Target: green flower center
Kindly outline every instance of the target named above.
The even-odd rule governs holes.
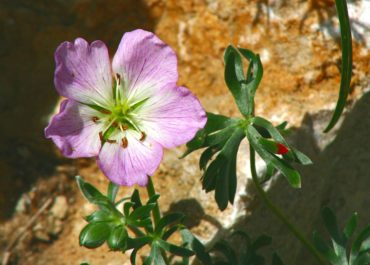
[[[124,86],[121,82],[121,78],[118,74],[116,77],[116,83],[113,89],[115,97],[114,98],[114,105],[108,108],[99,110],[102,114],[97,117],[92,117],[93,122],[104,122],[105,128],[99,135],[102,142],[114,143],[118,142],[116,140],[112,140],[109,138],[113,133],[118,132],[122,138],[121,143],[122,147],[127,148],[128,142],[126,136],[126,131],[130,129],[136,131],[140,133],[140,141],[144,141],[147,135],[140,129],[140,125],[137,119],[137,111],[149,98],[145,98],[141,100],[128,99],[124,92]]]

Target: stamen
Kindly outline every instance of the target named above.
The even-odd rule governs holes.
[[[136,129],[137,131],[141,131],[140,130],[133,120],[129,117],[125,117],[128,122],[133,125],[134,129]]]
[[[122,126],[122,130],[128,130],[129,128],[127,124],[123,124]]]
[[[93,116],[92,119],[93,122],[95,123],[100,120],[99,119],[97,116]]]
[[[115,140],[107,139],[106,141],[109,143],[117,143],[117,141]]]
[[[117,121],[113,122],[112,125],[113,127],[117,127],[118,125]]]
[[[139,140],[142,141],[144,141],[146,138],[146,136],[145,132],[141,132],[141,136]]]
[[[103,132],[100,131],[99,134],[99,138],[102,143],[104,139],[103,135]]]
[[[123,137],[122,140],[122,146],[123,148],[127,148],[128,144],[128,141],[126,137]]]
[[[104,109],[103,109],[99,111],[101,112],[101,113],[110,115],[111,113],[112,115],[112,112],[108,110]]]
[[[113,118],[106,127],[103,131],[104,133],[108,131],[108,130],[113,124],[114,123],[116,122],[116,118]]]
[[[120,86],[121,84],[121,78],[120,74],[116,73],[116,75],[117,85]]]

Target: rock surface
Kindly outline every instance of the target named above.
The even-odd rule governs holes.
[[[129,257],[110,252],[104,247],[97,252],[78,247],[78,234],[85,223],[82,217],[94,210],[77,191],[73,176],[79,174],[102,190],[106,189],[108,183],[93,160],[82,159],[72,163],[61,159],[50,142],[43,139],[42,130],[47,122],[47,117],[58,100],[52,82],[54,66],[52,53],[60,42],[82,36],[90,41],[100,39],[106,42],[113,56],[123,32],[137,28],[152,30],[176,50],[179,61],[179,84],[186,86],[199,96],[207,111],[229,115],[239,115],[223,80],[223,51],[231,43],[260,53],[264,67],[264,78],[257,94],[256,113],[278,123],[285,120],[298,129],[291,140],[314,159],[315,166],[303,168],[303,189],[298,191],[287,187],[286,183],[281,177],[271,183],[269,194],[307,233],[319,225],[318,210],[321,205],[330,205],[343,219],[356,209],[359,213],[362,226],[370,221],[368,196],[366,189],[369,185],[369,141],[364,141],[369,131],[369,95],[361,97],[365,90],[369,90],[370,56],[366,40],[354,40],[354,66],[349,108],[354,106],[337,132],[326,137],[321,133],[335,104],[339,85],[340,50],[333,1],[325,0],[307,2],[276,0],[266,6],[265,1],[219,0],[157,0],[97,1],[73,0],[52,2],[44,0],[35,2],[6,0],[0,3],[0,71],[1,96],[0,101],[1,136],[0,147],[0,208],[9,211],[18,199],[17,192],[27,190],[17,214],[0,226],[0,250],[8,243],[1,238],[13,238],[18,228],[24,226],[46,198],[58,196],[63,204],[62,210],[55,210],[55,204],[40,217],[41,227],[36,227],[37,234],[28,231],[12,252],[13,264],[78,264],[85,261],[95,264],[123,264]],[[247,144],[243,142],[239,157],[239,183],[236,205],[220,212],[214,202],[213,194],[205,194],[201,189],[199,178],[201,174],[197,166],[199,153],[178,161],[184,147],[165,152],[163,163],[154,177],[156,187],[161,195],[160,202],[163,211],[182,210],[191,217],[188,224],[201,239],[208,240],[225,228],[236,227],[257,235],[263,232],[274,235],[273,247],[281,253],[287,264],[315,264],[297,242],[259,201],[248,183]],[[123,196],[130,194],[132,189],[124,188],[119,193]],[[55,165],[61,163],[69,165],[54,171]],[[353,22],[361,18],[360,13],[354,13]],[[354,5],[361,6],[365,1],[357,1]],[[358,34],[369,35],[369,29]],[[35,236],[42,240],[32,240]],[[69,206],[65,212],[66,202]]]

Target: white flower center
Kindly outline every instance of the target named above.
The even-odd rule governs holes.
[[[120,75],[116,73],[116,82],[114,88],[113,87],[115,97],[114,100],[114,105],[100,110],[99,116],[92,117],[92,121],[96,123],[103,122],[105,129],[99,133],[100,140],[104,143],[117,143],[117,140],[112,140],[109,136],[114,136],[115,139],[119,136],[118,138],[121,139],[120,143],[123,148],[127,148],[128,144],[128,140],[126,136],[128,130],[132,130],[138,132],[141,137],[137,140],[144,141],[146,137],[145,131],[140,130],[139,123],[137,120],[137,111],[149,98],[145,98],[141,100],[128,99],[127,95],[124,90],[125,88]]]

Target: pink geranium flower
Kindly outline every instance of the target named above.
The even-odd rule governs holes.
[[[193,138],[197,131],[206,124],[206,114],[198,100],[188,89],[176,85],[178,78],[176,55],[172,49],[152,33],[141,30],[125,33],[111,64],[107,48],[103,42],[95,41],[89,45],[85,40],[79,38],[72,42],[63,42],[55,52],[56,67],[54,81],[59,94],[67,98],[61,103],[60,112],[53,117],[45,132],[46,138],[51,138],[65,156],[70,158],[87,157],[97,157],[98,163],[104,174],[113,182],[119,185],[130,186],[136,184],[143,186],[147,184],[148,177],[154,174],[162,158],[164,148],[171,148],[185,143]]]

